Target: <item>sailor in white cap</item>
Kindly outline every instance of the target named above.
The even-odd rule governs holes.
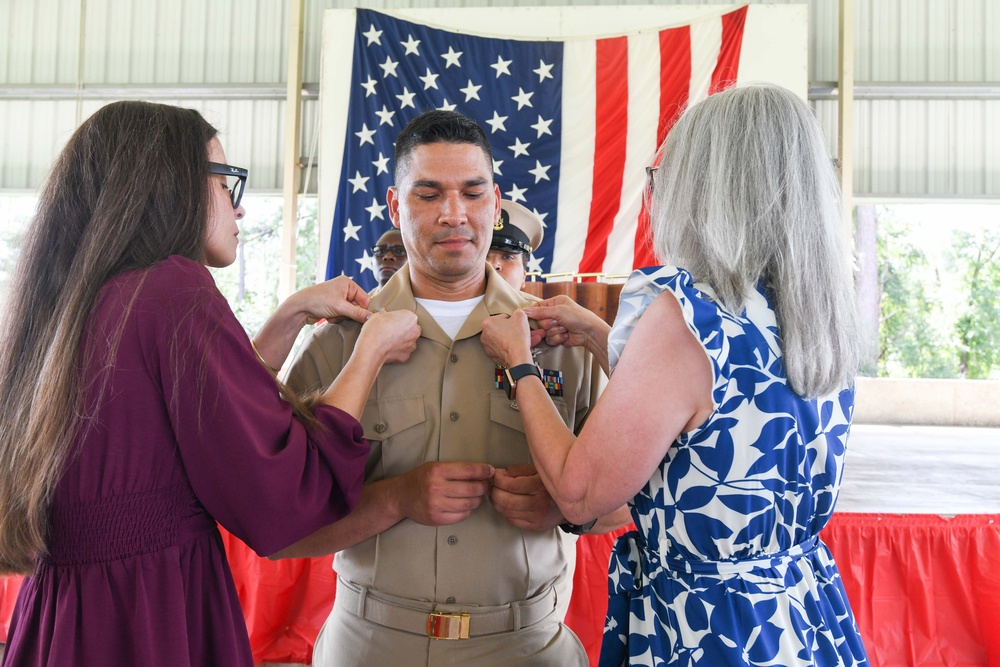
[[[491,245],[486,260],[502,278],[515,289],[520,290],[525,282],[529,255],[537,249],[541,243],[544,235],[541,219],[532,211],[513,201],[501,200],[501,213],[499,219],[495,225]]]

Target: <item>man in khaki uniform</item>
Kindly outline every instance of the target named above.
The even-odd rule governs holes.
[[[370,308],[415,310],[423,333],[408,363],[385,367],[376,380],[361,420],[372,447],[362,500],[353,514],[295,545],[280,555],[314,555],[338,550],[335,566],[340,577],[334,609],[318,637],[313,662],[318,667],[337,665],[587,665],[581,644],[557,616],[555,586],[566,573],[566,557],[557,526],[564,522],[533,469],[516,400],[508,397],[503,372],[486,356],[479,339],[483,320],[527,305],[533,298],[513,290],[485,262],[493,227],[499,217],[499,190],[492,180],[492,159],[485,133],[473,121],[455,112],[432,111],[420,116],[403,129],[396,143],[395,183],[386,196],[392,221],[401,231],[409,262],[373,297]],[[580,348],[549,348],[542,344],[537,362],[566,425],[577,430],[596,399],[593,359]],[[361,328],[349,322],[320,326],[306,343],[285,379],[297,391],[327,386],[347,361]],[[609,530],[622,522],[618,516],[601,521]]]

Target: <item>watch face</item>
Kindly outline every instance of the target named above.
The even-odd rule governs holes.
[[[508,399],[513,400],[515,393],[516,381],[512,379],[510,369],[505,367],[504,369],[505,381],[505,391]]]
[[[531,363],[525,363],[509,368],[504,368],[505,379],[506,381],[505,387],[508,399],[514,400],[516,392],[516,385],[519,380],[529,375],[534,375],[540,379],[542,379],[541,373],[535,365]]]

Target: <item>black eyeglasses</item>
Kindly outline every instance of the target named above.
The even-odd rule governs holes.
[[[406,248],[402,245],[374,245],[371,250],[375,257],[381,257],[391,252],[396,257],[406,257]]]
[[[209,170],[211,174],[217,174],[227,176],[227,188],[229,191],[232,204],[234,209],[238,208],[243,195],[246,181],[248,177],[248,170],[246,169],[225,164],[209,162]]]
[[[647,180],[647,188],[651,192],[655,183],[655,177],[657,172],[659,168],[659,165],[654,165],[645,167],[646,174]]]

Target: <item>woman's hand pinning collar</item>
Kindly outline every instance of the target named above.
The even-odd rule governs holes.
[[[369,303],[369,295],[347,276],[338,277],[300,290],[288,299],[295,302],[295,308],[304,315],[306,324],[312,324],[324,320],[335,322],[348,318],[361,323],[365,322],[370,314],[367,310]]]
[[[532,362],[532,336],[527,317],[523,310],[518,309],[509,315],[502,314],[493,316],[484,320],[481,341],[488,356],[496,363],[502,366],[511,367],[519,364]]]
[[[380,354],[383,363],[404,363],[415,350],[421,332],[415,312],[402,310],[388,312],[382,307],[376,311],[367,313],[367,322],[363,325],[359,340],[364,339],[368,349]]]

